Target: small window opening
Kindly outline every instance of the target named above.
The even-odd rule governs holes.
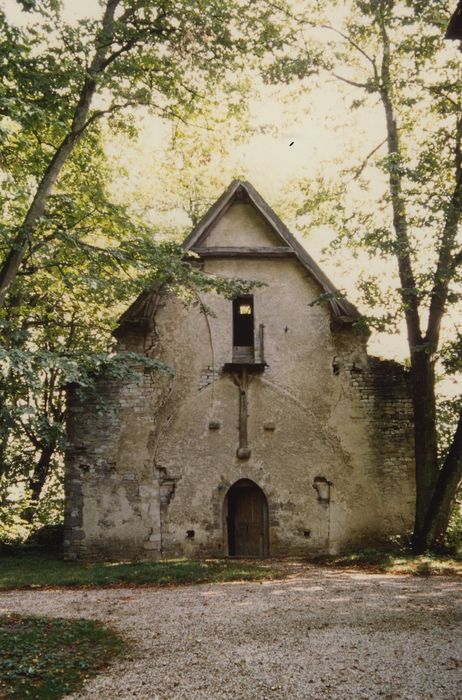
[[[233,346],[246,347],[253,348],[254,344],[254,321],[253,296],[246,296],[244,297],[238,297],[233,300]]]

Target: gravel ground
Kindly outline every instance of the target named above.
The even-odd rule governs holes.
[[[84,590],[16,591],[0,594],[1,611],[99,619],[116,629],[132,643],[124,659],[112,665],[104,674],[88,682],[82,692],[67,697],[88,700],[140,699],[147,700],[228,700],[335,699],[462,699],[461,578],[451,577],[421,578],[340,572],[305,566],[294,572],[285,580],[262,583],[216,584],[169,588],[130,588]]]

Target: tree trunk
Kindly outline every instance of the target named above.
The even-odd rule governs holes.
[[[414,533],[414,544],[419,541],[433,494],[438,475],[437,436],[436,423],[435,380],[434,363],[426,349],[415,351],[412,357],[412,368],[415,447],[416,489],[416,507]]]
[[[416,550],[420,552],[435,546],[444,534],[448,525],[458,486],[462,478],[462,414],[461,412],[453,440],[443,465],[438,474],[437,482],[427,512],[426,517],[415,543]]]
[[[45,446],[41,452],[38,462],[35,466],[34,471],[28,482],[29,496],[30,504],[22,511],[22,516],[28,523],[32,523],[40,498],[45,483],[50,470],[51,459],[56,448],[56,444],[54,440],[53,442]]]
[[[0,477],[6,476],[8,471],[9,465],[7,464],[6,457],[12,423],[8,410],[4,407],[6,400],[7,392],[0,387],[0,402],[4,406],[0,408],[0,419],[1,423],[0,432]]]

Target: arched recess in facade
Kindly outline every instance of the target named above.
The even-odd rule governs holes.
[[[262,557],[269,555],[268,532],[268,505],[266,497],[261,488],[254,482],[248,479],[240,479],[230,487],[225,497],[224,506],[226,547],[229,556],[249,556]]]

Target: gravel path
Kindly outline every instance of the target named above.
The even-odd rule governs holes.
[[[312,698],[318,700],[340,698],[346,700],[373,699],[462,700],[461,579],[446,577],[420,578],[337,572],[307,566],[286,580],[263,583],[218,584],[162,589],[157,588],[35,591],[14,591],[0,595],[0,609],[27,613],[100,619],[121,632],[132,644],[125,658],[69,698],[91,700],[137,699],[142,700],[272,700]]]

